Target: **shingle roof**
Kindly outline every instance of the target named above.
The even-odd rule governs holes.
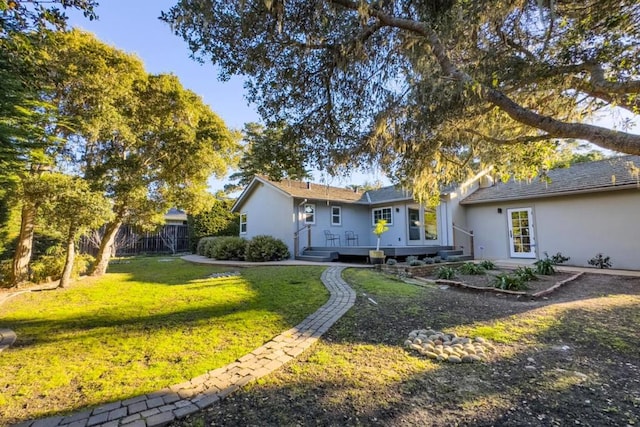
[[[341,201],[355,203],[366,203],[366,197],[363,192],[357,192],[348,189],[300,181],[286,180],[278,182],[272,181],[260,176],[262,180],[266,181],[288,194],[296,198],[303,198],[319,200]]]
[[[402,200],[413,200],[411,192],[401,190],[394,186],[390,186],[364,192],[337,187],[301,181],[287,180],[276,182],[269,179],[263,176],[258,176],[257,180],[268,183],[294,198],[305,198],[311,200],[325,200],[348,203],[369,205]],[[240,197],[242,199],[246,191]]]
[[[412,192],[400,189],[394,186],[388,186],[377,189],[368,191],[367,192],[369,199],[372,204],[383,203],[392,201],[409,200],[413,200]]]
[[[548,171],[547,175],[550,181],[546,182],[540,179],[527,182],[511,180],[505,183],[500,182],[490,187],[479,189],[461,201],[461,204],[475,204],[511,200],[551,197],[577,193],[586,193],[622,189],[636,186],[640,188],[638,177],[632,175],[629,169],[629,161],[640,167],[640,156],[623,156],[592,162],[576,164],[569,168],[555,169]]]

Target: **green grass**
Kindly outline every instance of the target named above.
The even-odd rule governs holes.
[[[353,269],[348,269],[343,272],[343,278],[349,283],[368,292],[374,293],[379,296],[398,297],[408,297],[417,296],[425,291],[421,288],[401,281],[392,276],[387,276],[371,270],[365,269]]]
[[[236,269],[193,265],[174,258],[171,262],[161,262],[162,258],[139,258],[125,264],[111,265],[107,275],[98,279],[86,279],[65,290],[24,294],[5,303],[0,314],[0,326],[13,329],[19,337],[15,345],[0,355],[0,424],[74,410],[157,390],[186,380],[231,362],[301,321],[328,300],[328,293],[319,279],[323,269],[315,267],[260,267],[241,270],[241,276],[226,278],[208,278],[211,273]]]

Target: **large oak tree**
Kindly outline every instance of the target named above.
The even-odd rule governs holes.
[[[60,73],[55,95],[59,110],[75,124],[64,131],[69,157],[93,188],[104,192],[113,202],[113,219],[106,224],[93,273],[99,275],[105,273],[115,236],[123,222],[141,228],[155,228],[164,221],[164,213],[173,206],[197,213],[209,207],[212,197],[207,190],[207,182],[211,175],[224,176],[229,165],[235,162],[239,147],[235,136],[198,95],[184,88],[176,76],[168,74],[147,75],[140,60],[101,42],[89,34],[74,30],[62,35],[64,49],[58,49],[54,56],[55,69]]]
[[[493,163],[503,170],[531,177],[550,152],[550,141],[567,138],[587,140],[603,148],[640,155],[640,135],[590,124],[588,118],[598,110],[615,106],[635,115],[639,114],[640,70],[640,3],[635,0],[587,0],[583,1],[497,0],[181,0],[161,17],[188,43],[196,58],[212,61],[220,67],[222,79],[238,73],[247,77],[248,99],[256,103],[266,122],[284,120],[297,131],[300,142],[314,152],[318,166],[353,166],[355,159],[365,162],[377,161],[401,181],[411,181],[421,190],[436,189],[436,181],[459,179],[464,166]]]

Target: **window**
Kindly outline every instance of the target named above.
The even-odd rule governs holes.
[[[241,213],[240,216],[240,233],[242,234],[246,234],[247,230],[247,213]]]
[[[376,208],[372,210],[372,220],[374,226],[377,222],[377,221],[381,219],[386,220],[388,225],[392,225],[393,221],[392,220],[392,208],[390,207],[385,207],[383,208]]]
[[[304,207],[303,213],[304,223],[307,224],[315,224],[315,212],[316,208],[315,204],[305,204]]]
[[[332,206],[331,209],[331,225],[341,225],[341,207],[339,206]]]

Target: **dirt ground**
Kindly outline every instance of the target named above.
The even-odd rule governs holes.
[[[457,282],[461,282],[472,286],[493,288],[496,276],[500,274],[513,274],[514,269],[503,269],[501,270],[492,270],[480,275],[473,275],[456,273],[456,275],[452,280]],[[557,272],[552,275],[536,275],[537,279],[526,282],[526,289],[522,290],[528,294],[532,294],[549,289],[557,283],[565,280],[576,275],[576,273],[562,272]],[[439,280],[434,273],[424,278],[431,280]]]
[[[424,426],[557,426],[578,425],[601,426],[640,426],[640,278],[586,274],[546,297],[535,300],[433,285],[407,296],[375,294],[356,284],[352,284],[358,295],[355,306],[308,351],[282,369],[233,394],[211,408],[179,422],[175,426],[355,425]],[[404,348],[402,344],[411,330],[428,327],[469,336],[481,334],[492,340],[497,349],[486,362],[469,364],[437,363]]]

